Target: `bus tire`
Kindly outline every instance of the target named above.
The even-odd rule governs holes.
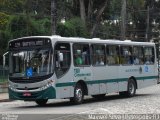
[[[129,79],[128,82],[127,91],[119,92],[120,95],[126,97],[131,97],[135,96],[136,92],[136,84],[134,80],[133,79]]]
[[[74,97],[70,98],[70,102],[74,104],[81,104],[83,101],[84,95],[84,91],[82,86],[80,86],[82,85],[78,83],[75,87],[74,92]]]
[[[40,106],[45,106],[48,100],[49,99],[41,99],[34,101]]]
[[[98,99],[103,99],[104,98],[106,94],[100,94],[98,95],[92,95],[93,98]]]

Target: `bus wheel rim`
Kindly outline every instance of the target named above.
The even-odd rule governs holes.
[[[135,89],[133,84],[132,82],[129,86],[129,92],[132,94],[134,94],[134,89]]]
[[[79,100],[77,101],[81,101],[82,97],[82,91],[79,87],[77,90],[76,88],[76,98]]]

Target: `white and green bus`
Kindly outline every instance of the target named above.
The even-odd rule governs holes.
[[[34,36],[32,37],[25,37],[12,40],[9,43],[9,98],[14,100],[35,101],[39,105],[45,105],[49,99],[53,99],[66,98],[70,99],[73,103],[79,104],[83,102],[84,95],[90,95],[96,98],[101,98],[105,96],[105,94],[117,92],[121,95],[131,97],[135,95],[137,89],[157,84],[158,75],[155,44],[147,42],[133,42],[128,40],[124,41],[116,40],[103,40],[96,38],[92,39],[78,38],[67,37],[53,36]]]

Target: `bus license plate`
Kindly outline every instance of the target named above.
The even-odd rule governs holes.
[[[23,96],[26,96],[24,97],[29,96],[27,97],[31,96],[31,93],[30,93],[26,92],[28,93],[23,93]]]

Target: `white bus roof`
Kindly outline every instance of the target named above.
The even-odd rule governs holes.
[[[56,35],[52,35],[54,36],[32,36],[24,37],[16,39],[11,40],[11,41],[23,39],[32,38],[48,38],[55,41],[55,42],[58,41],[66,41],[66,42],[68,41],[76,43],[76,42],[80,43],[78,42],[85,43],[83,42],[93,43],[97,43],[106,44],[104,43],[111,44],[115,44],[119,45],[123,44],[124,45],[129,45],[127,44],[132,45],[148,45],[152,46],[150,45],[155,45],[155,43],[149,42],[137,42],[129,40],[125,40],[123,41],[115,39],[107,39],[103,40],[105,39],[95,38],[90,39],[88,38],[72,37],[63,37]]]
[[[121,44],[125,45],[129,44],[132,45],[130,44],[137,45],[155,45],[155,43],[149,42],[137,42],[129,40],[125,40],[123,41],[115,39],[108,39],[104,40],[99,38],[95,38],[89,39],[85,38],[71,37],[62,37],[52,36],[51,38],[58,41],[70,41],[75,43],[76,42],[80,42],[85,43],[83,42],[94,43],[99,43],[103,44],[107,43],[108,44]]]

